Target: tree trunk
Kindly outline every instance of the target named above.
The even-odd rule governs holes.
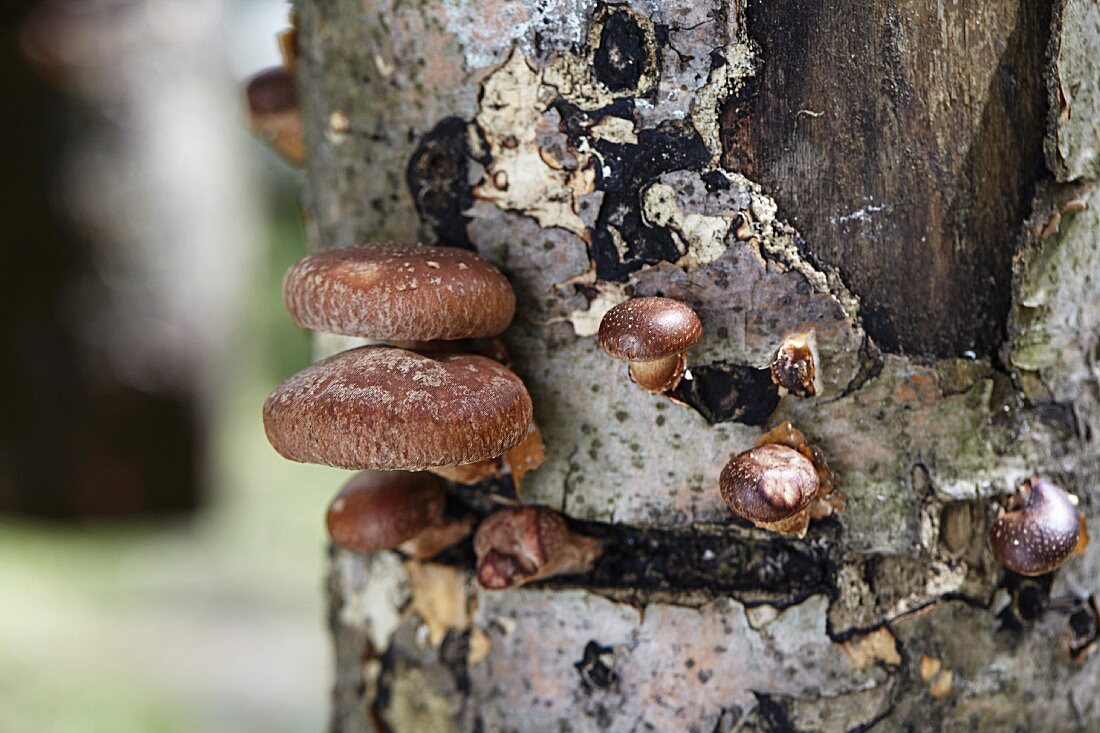
[[[335,552],[328,583],[338,665],[333,728],[342,731],[590,731],[1096,730],[1100,725],[1100,661],[1087,655],[1095,638],[1100,552],[1096,545],[1052,575],[1029,580],[1001,570],[985,543],[998,500],[1031,474],[1049,475],[1078,497],[1095,535],[1100,531],[1100,197],[1093,187],[1100,171],[1100,8],[1094,0],[965,3],[855,0],[677,0],[606,3],[589,0],[299,0],[301,77],[310,159],[306,191],[308,231],[316,248],[401,237],[474,248],[505,270],[517,290],[520,311],[506,338],[548,444],[547,461],[522,484],[522,500],[561,509],[581,531],[608,540],[611,549],[592,573],[513,591],[483,592],[471,581],[469,551],[434,564]],[[843,514],[814,523],[802,541],[730,521],[716,487],[723,463],[787,419],[821,446],[849,501]],[[705,328],[676,401],[642,392],[594,341],[599,318],[615,302],[646,293],[676,297],[698,310]],[[815,398],[780,397],[765,368],[786,334],[813,329],[818,347],[821,391]],[[476,487],[458,494],[484,509]],[[322,353],[347,345],[324,340]]]

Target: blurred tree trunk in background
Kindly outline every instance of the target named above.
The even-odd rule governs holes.
[[[224,75],[220,43],[221,2],[164,3],[151,0],[52,1],[15,3],[3,10],[9,116],[4,136],[13,161],[5,170],[6,238],[2,325],[5,355],[0,364],[5,393],[0,399],[0,509],[49,516],[112,516],[193,510],[201,501],[206,477],[206,434],[227,369],[247,265],[256,249],[258,213],[240,151],[231,145],[238,122],[235,84]]]
[[[1097,633],[1093,597],[1100,589],[1100,546],[1048,577],[1025,579],[1001,572],[985,543],[996,500],[1033,472],[1049,475],[1079,497],[1094,534],[1100,533],[1100,196],[1094,187],[1100,170],[1100,9],[1094,0],[982,2],[723,0],[600,2],[592,0],[298,0],[302,51],[299,68],[310,155],[306,198],[309,235],[315,248],[402,237],[474,248],[504,268],[519,294],[519,314],[506,338],[548,444],[548,460],[523,483],[522,499],[565,511],[581,531],[606,538],[612,547],[592,574],[516,591],[483,592],[471,581],[469,557],[424,566],[394,556],[334,554],[328,588],[339,664],[333,727],[341,731],[591,731],[1096,730],[1100,725],[1100,661],[1087,655]],[[814,524],[803,541],[779,537],[728,520],[716,488],[722,464],[786,419],[821,446],[850,500],[841,516]],[[705,327],[677,403],[641,392],[595,344],[594,329],[610,304],[639,294],[667,294],[697,308]],[[814,329],[823,391],[814,399],[779,398],[763,369],[786,334]],[[484,505],[476,488],[457,491],[474,506]]]

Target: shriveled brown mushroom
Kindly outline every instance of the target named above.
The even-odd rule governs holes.
[[[810,332],[794,334],[787,337],[777,351],[770,367],[773,382],[783,390],[797,396],[808,397],[817,395],[817,354],[814,333]]]
[[[1057,568],[1078,550],[1081,533],[1081,520],[1069,495],[1050,480],[1042,477],[1033,477],[1024,483],[1009,501],[1008,510],[998,518],[990,530],[989,543],[998,560],[1006,567],[1017,573],[1030,576],[1048,573]]]
[[[537,506],[524,506],[498,510],[482,522],[474,536],[474,547],[477,558],[477,581],[487,589],[503,589],[558,575],[580,573],[590,571],[603,550],[602,544],[596,539],[579,535],[570,531],[563,517],[549,508]]]
[[[473,515],[456,520],[445,517],[446,493],[442,482],[430,474],[420,472],[390,471],[362,471],[348,481],[330,504],[326,519],[329,536],[337,546],[360,552],[372,552],[397,548],[416,558],[427,559],[460,541],[472,531]]]
[[[515,313],[515,295],[505,276],[495,267],[475,253],[458,248],[421,246],[405,243],[378,243],[363,246],[324,250],[310,254],[291,267],[284,281],[284,302],[295,324],[313,330],[374,339],[422,341],[493,337],[506,330]]]
[[[252,132],[263,140],[290,164],[297,167],[305,166],[307,156],[304,139],[304,131],[296,80],[286,67],[281,66],[268,69],[251,78],[246,87],[246,98]]]
[[[788,518],[806,508],[816,497],[819,485],[817,474],[811,461],[798,451],[783,445],[768,444],[753,448],[738,455],[729,461],[721,473],[720,488],[723,497],[734,513],[757,524],[772,524]]]
[[[761,437],[756,447],[735,456],[725,466],[720,476],[719,487],[721,494],[733,513],[761,528],[778,533],[804,536],[811,519],[821,519],[843,509],[847,499],[834,491],[836,478],[827,465],[820,449],[806,441],[805,436],[788,422],[784,422]]]
[[[687,361],[686,350],[698,341],[702,333],[702,325],[696,313],[688,306],[676,300],[660,297],[639,297],[616,305],[607,312],[601,322],[598,335],[599,343],[606,353],[616,359],[628,361],[631,376],[638,385],[654,393],[669,392],[678,385],[686,369]]]
[[[264,424],[270,442],[284,457],[297,461],[351,468],[422,470],[429,467],[467,464],[500,456],[524,440],[532,420],[532,402],[522,382],[504,366],[485,357],[453,354],[426,355],[388,347],[363,347],[335,355],[308,368],[281,384],[264,403]]]

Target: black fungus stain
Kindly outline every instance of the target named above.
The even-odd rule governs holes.
[[[827,538],[822,542],[805,542],[777,535],[769,538],[750,538],[739,532],[722,528],[696,527],[689,532],[570,520],[572,528],[578,533],[603,540],[606,548],[593,570],[584,576],[548,579],[539,585],[562,588],[580,586],[595,590],[674,591],[701,591],[716,594],[733,594],[746,603],[767,603],[782,607],[797,603],[815,594],[836,595],[835,579],[836,561],[832,554],[839,532],[839,524],[828,520],[816,523],[811,530],[815,537]]]
[[[688,120],[664,121],[656,128],[637,132],[637,143],[619,143],[592,137],[589,129],[607,116],[615,116],[634,122],[634,101],[626,99],[596,110],[585,110],[559,98],[551,104],[560,115],[559,129],[565,134],[574,150],[590,146],[598,153],[603,165],[597,168],[595,189],[605,193],[599,214],[591,232],[590,258],[594,261],[598,280],[626,282],[632,273],[647,265],[676,261],[684,254],[679,248],[671,229],[645,222],[642,207],[643,192],[663,174],[679,170],[700,170],[710,162],[710,155],[701,136]]]
[[[798,733],[799,730],[790,719],[789,700],[781,696],[771,695],[758,692],[753,692],[758,702],[744,723],[751,730],[759,731],[763,733]]]
[[[473,249],[466,227],[470,219],[465,213],[473,204],[473,193],[468,180],[468,161],[470,154],[468,142],[468,126],[466,121],[458,117],[446,117],[421,138],[408,163],[406,174],[412,196],[422,219],[435,233],[439,244]]]
[[[674,398],[695,409],[711,424],[726,422],[736,422],[751,425],[763,425],[778,406],[780,397],[769,370],[742,365],[717,363],[711,365],[690,367],[691,379],[683,379],[672,394]]]
[[[1000,631],[1020,632],[1028,628],[1043,617],[1050,599],[1050,593],[1053,583],[1054,573],[1031,577],[1025,576],[1006,570],[1001,585],[1009,593],[1010,603],[996,616],[1000,622]]]
[[[606,690],[612,688],[618,680],[618,676],[615,670],[615,656],[613,648],[601,645],[594,640],[590,640],[584,647],[582,658],[573,665],[578,671],[583,688],[589,693],[599,690]]]
[[[611,92],[624,92],[637,90],[646,68],[650,63],[650,53],[645,30],[629,10],[617,8],[606,12],[598,44],[592,59],[593,76]]]
[[[671,230],[645,221],[642,202],[644,191],[665,173],[680,170],[699,170],[709,162],[709,153],[699,133],[689,121],[675,120],[661,123],[656,129],[639,131],[637,144],[625,144],[599,140],[591,142],[605,164],[597,177],[596,188],[605,193],[601,209],[592,232],[591,256],[595,263],[597,275],[600,280],[625,281],[634,272],[647,265],[676,261],[684,254],[679,248]]]

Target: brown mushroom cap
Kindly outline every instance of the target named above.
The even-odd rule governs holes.
[[[431,474],[419,472],[391,471],[363,471],[351,478],[334,498],[328,509],[326,520],[329,536],[337,546],[360,552],[374,552],[394,548],[419,534],[425,530],[442,522],[446,499],[444,484]]]
[[[513,319],[516,297],[506,278],[496,267],[473,252],[452,247],[431,247],[400,243],[381,243],[364,246],[324,250],[306,256],[288,270],[284,284],[284,300],[294,323],[308,329],[368,338],[395,340],[445,340],[492,337],[504,331]]]
[[[251,79],[246,88],[246,98],[252,131],[293,166],[302,167],[307,158],[304,136],[304,129],[295,79],[284,67],[276,67],[262,72]]]
[[[246,95],[249,111],[254,114],[264,114],[277,113],[299,109],[299,99],[296,81],[286,68],[279,66],[262,71],[251,78],[246,85]]]
[[[300,372],[279,386],[264,403],[264,422],[269,441],[281,455],[292,460],[355,469],[367,468],[417,470],[435,466],[459,465],[497,457],[521,442],[527,435],[532,418],[532,402],[522,382],[511,371],[491,359],[470,355],[425,355],[389,347],[363,347],[335,355]]]
[[[765,444],[739,454],[727,463],[720,476],[720,492],[734,514],[754,522],[773,523],[794,515],[809,505],[818,493],[819,477],[812,461],[797,450],[783,445]]]
[[[599,343],[606,353],[614,358],[629,361],[651,361],[681,353],[698,341],[702,333],[702,325],[696,313],[688,306],[676,300],[660,297],[639,297],[620,303],[609,310],[602,319],[598,334]]]
[[[1080,521],[1076,510],[1068,494],[1054,483],[1044,478],[1031,478],[1023,488],[1029,493],[1022,507],[1004,513],[994,524],[990,531],[989,542],[998,560],[1009,569],[1023,575],[1038,575],[1051,572],[1072,555],[1076,547],[1080,531]]]

